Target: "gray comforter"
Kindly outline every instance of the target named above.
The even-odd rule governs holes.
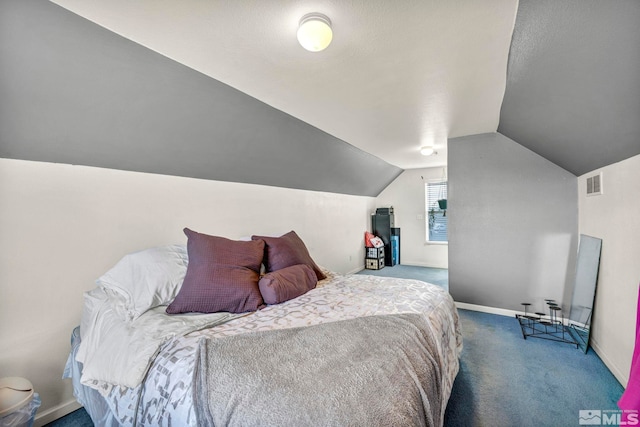
[[[398,314],[365,317],[298,328],[252,333],[214,339],[203,339],[200,343],[199,361],[195,374],[194,400],[199,425],[218,426],[434,426],[442,425],[441,365],[435,343],[425,319],[420,314]]]

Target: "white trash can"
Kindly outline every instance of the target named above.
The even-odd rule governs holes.
[[[41,404],[41,400],[38,394],[34,393],[33,386],[29,380],[19,377],[0,378],[0,427],[32,427],[37,410]]]

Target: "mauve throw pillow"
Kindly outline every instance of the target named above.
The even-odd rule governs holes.
[[[294,231],[291,231],[280,237],[256,236],[251,237],[255,241],[263,240],[266,244],[266,254],[265,259],[267,272],[271,272],[295,265],[302,264],[308,265],[315,273],[318,280],[324,280],[326,277],[321,270],[312,259],[304,243]]]
[[[264,252],[264,242],[259,240],[249,241],[235,241],[220,237],[203,234],[185,228],[184,232],[188,238],[187,249],[189,261],[183,284],[174,301],[167,307],[166,312],[172,314],[191,312],[211,313],[216,312],[228,312],[237,313],[253,311],[265,306],[258,287],[259,272]]]
[[[259,288],[265,303],[270,304],[276,304],[287,301],[302,295],[316,287],[317,281],[316,274],[311,267],[303,264],[299,264],[282,269],[274,272],[268,273],[259,280]]]

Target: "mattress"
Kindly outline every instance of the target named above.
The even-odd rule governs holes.
[[[73,378],[75,396],[84,406],[98,425],[143,425],[156,426],[171,425],[198,426],[199,422],[194,409],[195,381],[200,343],[204,340],[213,340],[236,335],[303,327],[364,317],[401,314],[418,314],[425,318],[429,334],[437,339],[433,356],[437,359],[441,409],[443,415],[459,367],[458,360],[462,347],[462,340],[457,312],[451,296],[440,287],[420,281],[361,275],[342,275],[331,273],[328,278],[319,282],[316,288],[297,298],[280,304],[268,306],[262,310],[228,320],[212,327],[205,327],[172,336],[161,342],[145,369],[144,378],[135,386],[124,386],[106,377],[100,379],[84,378],[80,381],[82,365],[75,360],[81,340],[75,330],[72,341],[72,350],[67,364],[66,375]],[[118,356],[106,354],[106,358]]]

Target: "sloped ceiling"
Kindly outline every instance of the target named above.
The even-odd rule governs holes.
[[[330,1],[288,0],[266,1],[262,0],[214,1],[188,0],[52,0],[58,4],[106,28],[222,82],[403,169],[446,164],[446,140],[451,137],[496,131],[505,85],[507,58],[518,0],[403,0],[398,2],[386,0]],[[319,53],[306,52],[296,41],[299,18],[310,12],[325,13],[333,22],[334,38],[328,49]],[[419,155],[420,146],[435,144],[439,155],[429,158]]]
[[[520,0],[509,58],[507,84],[498,131],[576,175],[581,175],[640,153],[640,1],[634,0],[603,1],[599,0]]]
[[[90,22],[54,4],[37,0],[3,0],[0,6],[0,157],[16,159],[64,163],[134,171],[355,195],[377,196],[402,170],[325,132],[222,83]]]
[[[403,169],[446,165],[448,138],[499,131],[576,175],[640,153],[640,24],[640,3],[636,0],[442,0],[280,1],[67,0],[4,0],[0,6],[27,11],[13,22],[7,13],[0,14],[2,36],[0,42],[0,157],[67,162],[144,171],[374,196]],[[335,38],[327,50],[319,53],[306,52],[297,43],[295,34],[300,17],[309,12],[321,12],[332,18]],[[96,117],[115,116],[120,109],[126,126],[94,126]],[[77,124],[63,129],[53,120],[63,112],[78,111]],[[419,147],[435,143],[438,156],[420,157]],[[365,183],[364,171],[381,171],[377,183]],[[72,95],[75,81],[82,84],[80,95]],[[238,118],[255,117],[254,124]],[[102,113],[91,116],[94,107]]]

